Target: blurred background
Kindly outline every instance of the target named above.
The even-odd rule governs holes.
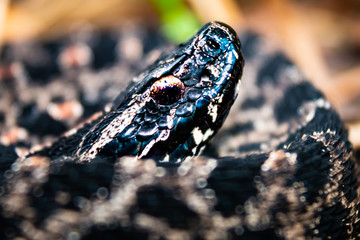
[[[106,30],[120,28],[127,28],[135,25],[157,29],[172,43],[176,44],[188,38],[204,23],[214,20],[220,20],[230,25],[240,33],[247,30],[255,31],[284,51],[302,70],[314,85],[321,89],[340,114],[349,129],[350,138],[358,152],[360,148],[360,0],[319,0],[315,1],[305,0],[177,0],[170,1],[164,0],[134,0],[130,1],[120,0],[59,0],[55,1],[39,0],[0,0],[0,46],[9,43],[32,41],[46,41],[53,40],[68,34],[77,29],[86,28]]]

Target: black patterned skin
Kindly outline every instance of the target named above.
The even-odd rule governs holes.
[[[121,94],[115,100],[111,110],[105,111],[102,116],[60,139],[48,148],[30,155],[31,156],[41,155],[56,160],[72,158],[76,161],[89,161],[98,157],[105,157],[114,158],[124,156],[136,156],[140,158],[152,158],[162,165],[178,165],[187,157],[198,155],[202,147],[204,147],[221,126],[227,115],[236,97],[244,63],[240,47],[240,43],[234,31],[227,25],[217,22],[213,22],[206,25],[191,39],[168,53],[163,55],[153,64],[136,78],[125,95]],[[161,97],[158,92],[152,93],[152,87],[165,78],[168,84],[181,84],[183,92],[170,89],[171,85],[165,87],[165,103],[157,102]],[[166,98],[171,99],[169,103]]]
[[[268,51],[262,47],[262,40],[251,34],[243,36],[244,57],[247,62],[239,95],[222,129],[213,140],[211,146],[204,152],[204,156],[189,158],[176,167],[159,166],[157,160],[136,160],[132,157],[120,157],[111,162],[106,158],[95,158],[88,162],[61,161],[44,156],[30,156],[13,164],[17,148],[1,146],[1,166],[3,173],[0,204],[0,235],[1,239],[13,239],[20,237],[27,239],[326,239],[358,239],[360,232],[358,213],[360,207],[359,198],[358,166],[353,157],[351,145],[347,140],[347,133],[339,117],[319,91],[306,81],[293,64],[281,54]],[[62,146],[73,146],[64,137]]]

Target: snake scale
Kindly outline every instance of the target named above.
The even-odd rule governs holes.
[[[314,88],[284,55],[270,48],[256,35],[248,33],[242,35],[242,49],[246,63],[243,74],[244,61],[236,34],[227,24],[212,22],[202,27],[196,35],[184,44],[163,53],[157,60],[131,81],[129,87],[101,112],[63,134],[51,143],[28,152],[26,139],[17,139],[4,144],[4,133],[0,150],[1,171],[0,212],[0,239],[264,239],[358,239],[360,232],[358,212],[360,208],[358,170],[346,132],[337,114],[319,91]],[[89,73],[82,67],[64,71],[65,78],[81,80],[84,73],[92,84],[102,79],[130,79],[125,71],[132,72],[132,64],[123,65],[119,64],[100,68]],[[6,93],[27,92],[30,87],[23,87],[26,67],[11,65],[10,71],[1,71],[9,79],[2,81],[2,102]],[[31,132],[33,128],[20,116],[32,116],[33,111],[22,110],[16,124],[31,133],[29,138],[41,142],[48,142],[39,131]],[[64,131],[67,125],[54,120],[47,131],[57,133]],[[95,91],[91,87],[80,94],[83,99],[91,100]],[[49,65],[37,74],[62,71]],[[73,89],[69,86],[65,93],[56,90],[54,95],[70,95]],[[118,88],[108,81],[107,92],[117,92]],[[94,106],[92,111],[84,109],[84,117],[99,109]],[[2,122],[10,122],[8,113]],[[45,85],[38,93],[43,92],[47,93]],[[21,101],[22,94],[16,100]]]

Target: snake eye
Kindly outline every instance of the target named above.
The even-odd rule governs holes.
[[[206,37],[203,41],[202,50],[204,53],[208,55],[208,56],[215,57],[221,53],[221,48],[220,44],[217,40],[216,38],[210,37]]]
[[[169,105],[174,103],[178,100],[183,96],[185,87],[181,80],[173,76],[168,76],[160,79],[153,83],[150,89],[150,95],[158,104],[165,105]]]
[[[209,38],[207,41],[207,43],[211,48],[215,50],[220,49],[220,44],[213,39]]]

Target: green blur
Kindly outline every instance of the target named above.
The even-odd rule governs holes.
[[[174,43],[180,43],[186,40],[192,36],[201,27],[201,23],[194,13],[188,7],[182,0],[148,0],[156,9],[162,21],[161,29],[163,33],[168,39]]]

